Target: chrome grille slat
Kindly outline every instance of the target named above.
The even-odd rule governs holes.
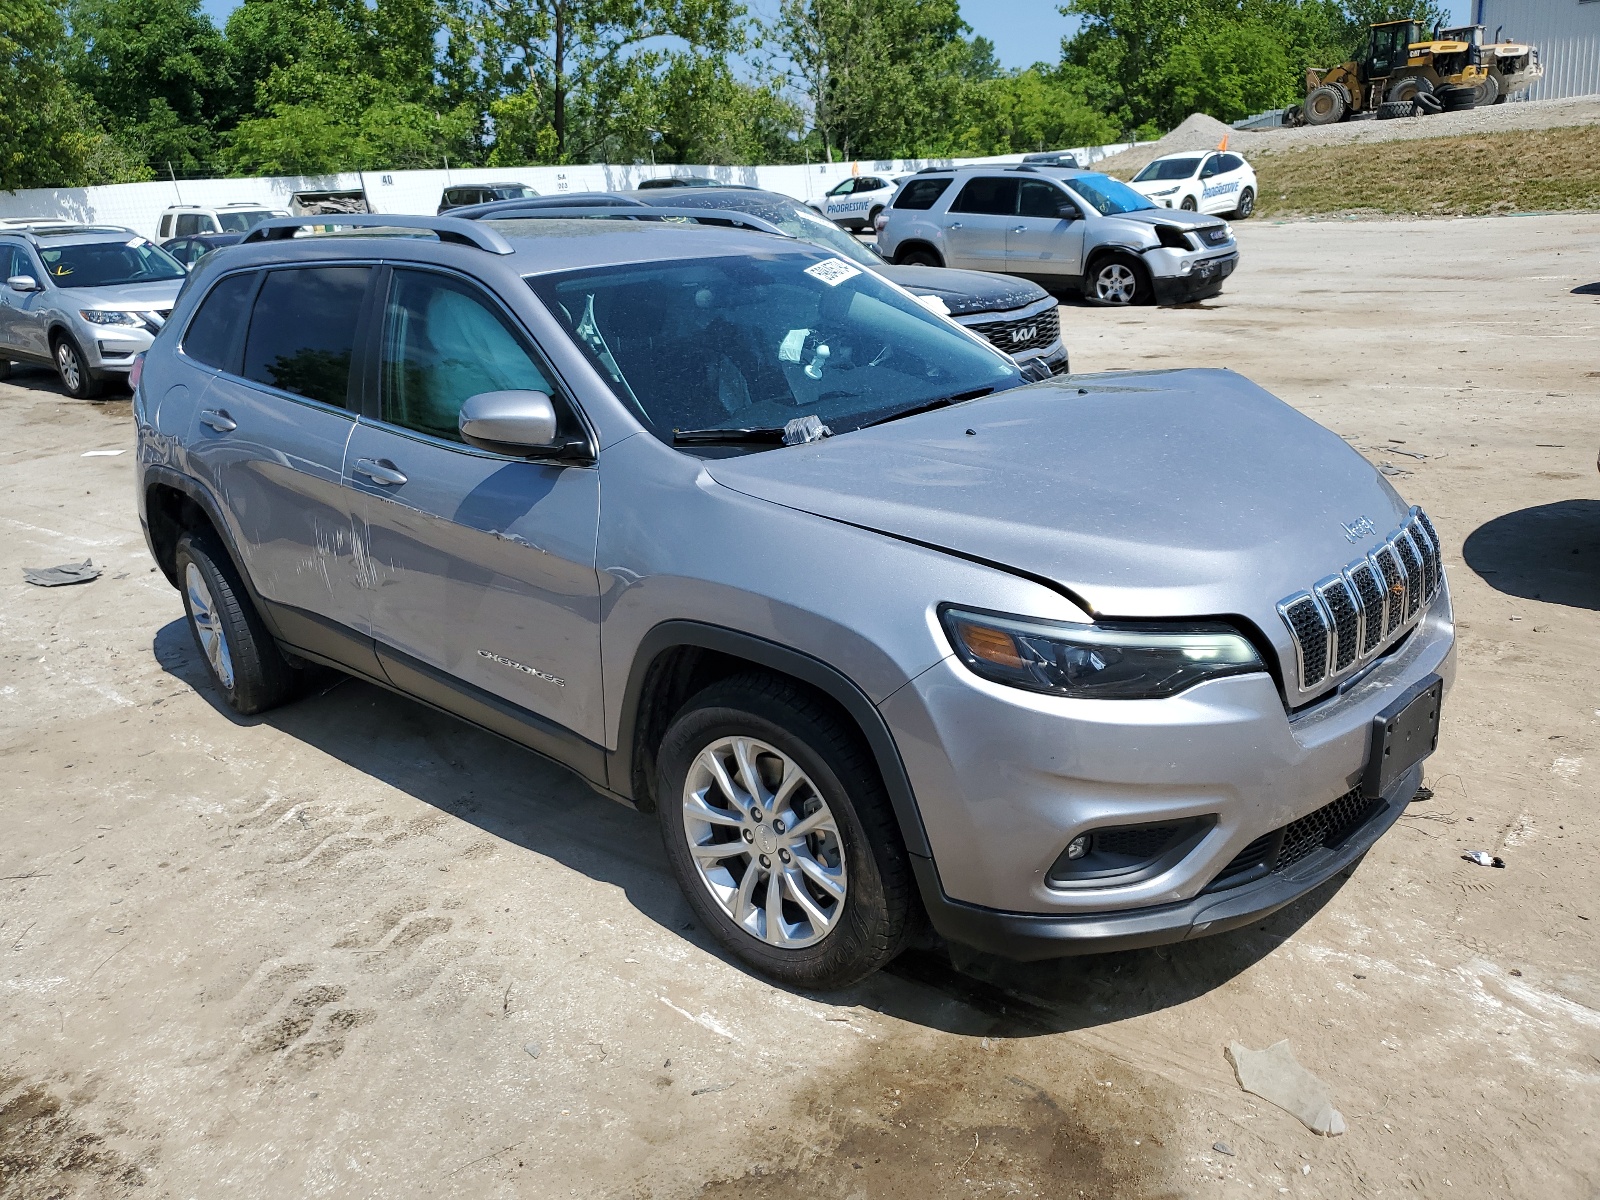
[[[1306,693],[1352,672],[1383,653],[1417,622],[1444,586],[1442,548],[1435,528],[1420,508],[1413,508],[1402,526],[1389,534],[1368,554],[1302,592],[1295,593],[1279,603],[1278,609],[1295,645],[1299,693]]]

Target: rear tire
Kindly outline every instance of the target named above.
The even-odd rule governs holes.
[[[914,246],[898,253],[895,260],[897,265],[913,265],[937,267],[943,267],[944,263],[936,252],[924,246]]]
[[[91,373],[86,359],[72,336],[66,333],[59,333],[53,341],[52,351],[59,377],[64,388],[71,397],[79,399],[88,399],[98,396],[103,390],[104,384]]]
[[[1306,124],[1316,126],[1336,123],[1345,117],[1348,107],[1344,92],[1337,85],[1325,84],[1312,89],[1301,107]]]
[[[1107,256],[1096,261],[1084,278],[1083,291],[1085,299],[1091,304],[1110,307],[1124,307],[1149,302],[1154,292],[1145,265],[1129,255],[1119,253]]]
[[[227,554],[211,534],[191,532],[181,537],[176,552],[176,569],[189,627],[213,680],[231,709],[247,717],[277,707],[293,697],[298,688],[301,674],[290,667],[256,611]]]
[[[698,918],[728,951],[757,971],[790,987],[825,989],[843,988],[873,973],[900,953],[916,912],[911,869],[890,803],[870,752],[859,734],[814,697],[782,678],[752,673],[715,683],[691,699],[673,720],[660,748],[657,807],[666,852],[680,886]]]
[[[1501,96],[1499,80],[1494,74],[1490,73],[1473,89],[1475,106],[1488,106],[1499,102]]]
[[[1247,186],[1240,194],[1236,208],[1233,213],[1233,218],[1239,220],[1248,219],[1253,213],[1255,209],[1255,191]]]
[[[11,360],[7,359],[0,359],[0,381],[10,377],[12,367]]]

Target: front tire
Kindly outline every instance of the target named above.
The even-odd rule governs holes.
[[[1255,191],[1247,186],[1240,194],[1236,208],[1232,218],[1241,220],[1250,218],[1255,209]]]
[[[781,678],[751,673],[715,683],[691,699],[670,725],[658,755],[657,807],[666,853],[691,909],[726,949],[757,971],[788,986],[822,989],[843,988],[873,973],[899,953],[910,930],[914,906],[910,867],[891,807],[870,752],[856,732],[815,698]]]
[[[1147,303],[1153,291],[1148,274],[1143,264],[1125,254],[1116,254],[1099,260],[1084,279],[1084,298],[1091,304],[1114,307]]]
[[[104,385],[91,373],[86,359],[70,334],[62,333],[57,336],[54,348],[54,357],[58,375],[64,388],[71,397],[79,399],[93,398],[101,393]]]
[[[1188,196],[1182,200],[1180,206],[1182,210],[1192,212],[1197,211],[1197,200],[1192,196]]]
[[[1324,84],[1310,90],[1301,108],[1306,124],[1316,126],[1337,123],[1345,117],[1348,107],[1344,92],[1336,85]]]
[[[214,682],[231,709],[248,717],[281,705],[296,693],[300,673],[290,667],[262,622],[227,555],[212,536],[191,532],[180,538],[176,553],[176,568],[191,632]]]

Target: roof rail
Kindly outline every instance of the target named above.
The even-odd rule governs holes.
[[[1040,173],[1038,167],[1032,164],[1024,163],[1020,163],[1011,166],[1005,169],[1012,171],[1034,173]]]
[[[498,233],[476,222],[456,218],[377,214],[326,214],[273,218],[253,226],[242,240],[241,244],[291,238],[297,229],[320,226],[415,229],[434,233],[440,241],[472,246],[496,255],[511,255],[514,250]]]
[[[785,237],[792,237],[780,228],[762,218],[736,210],[694,207],[640,206],[575,206],[568,207],[532,207],[519,211],[510,207],[469,219],[463,219],[463,224],[489,220],[547,219],[589,219],[640,220],[685,219],[705,224],[730,226]]]
[[[923,174],[952,172],[957,168],[953,167],[946,167],[930,166],[919,169],[916,174]]]

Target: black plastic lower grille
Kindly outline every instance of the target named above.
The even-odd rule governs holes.
[[[1265,874],[1287,870],[1320,848],[1336,848],[1375,815],[1383,806],[1383,802],[1367,800],[1359,786],[1312,813],[1255,840],[1225,866],[1206,890],[1215,891],[1238,885]]]

